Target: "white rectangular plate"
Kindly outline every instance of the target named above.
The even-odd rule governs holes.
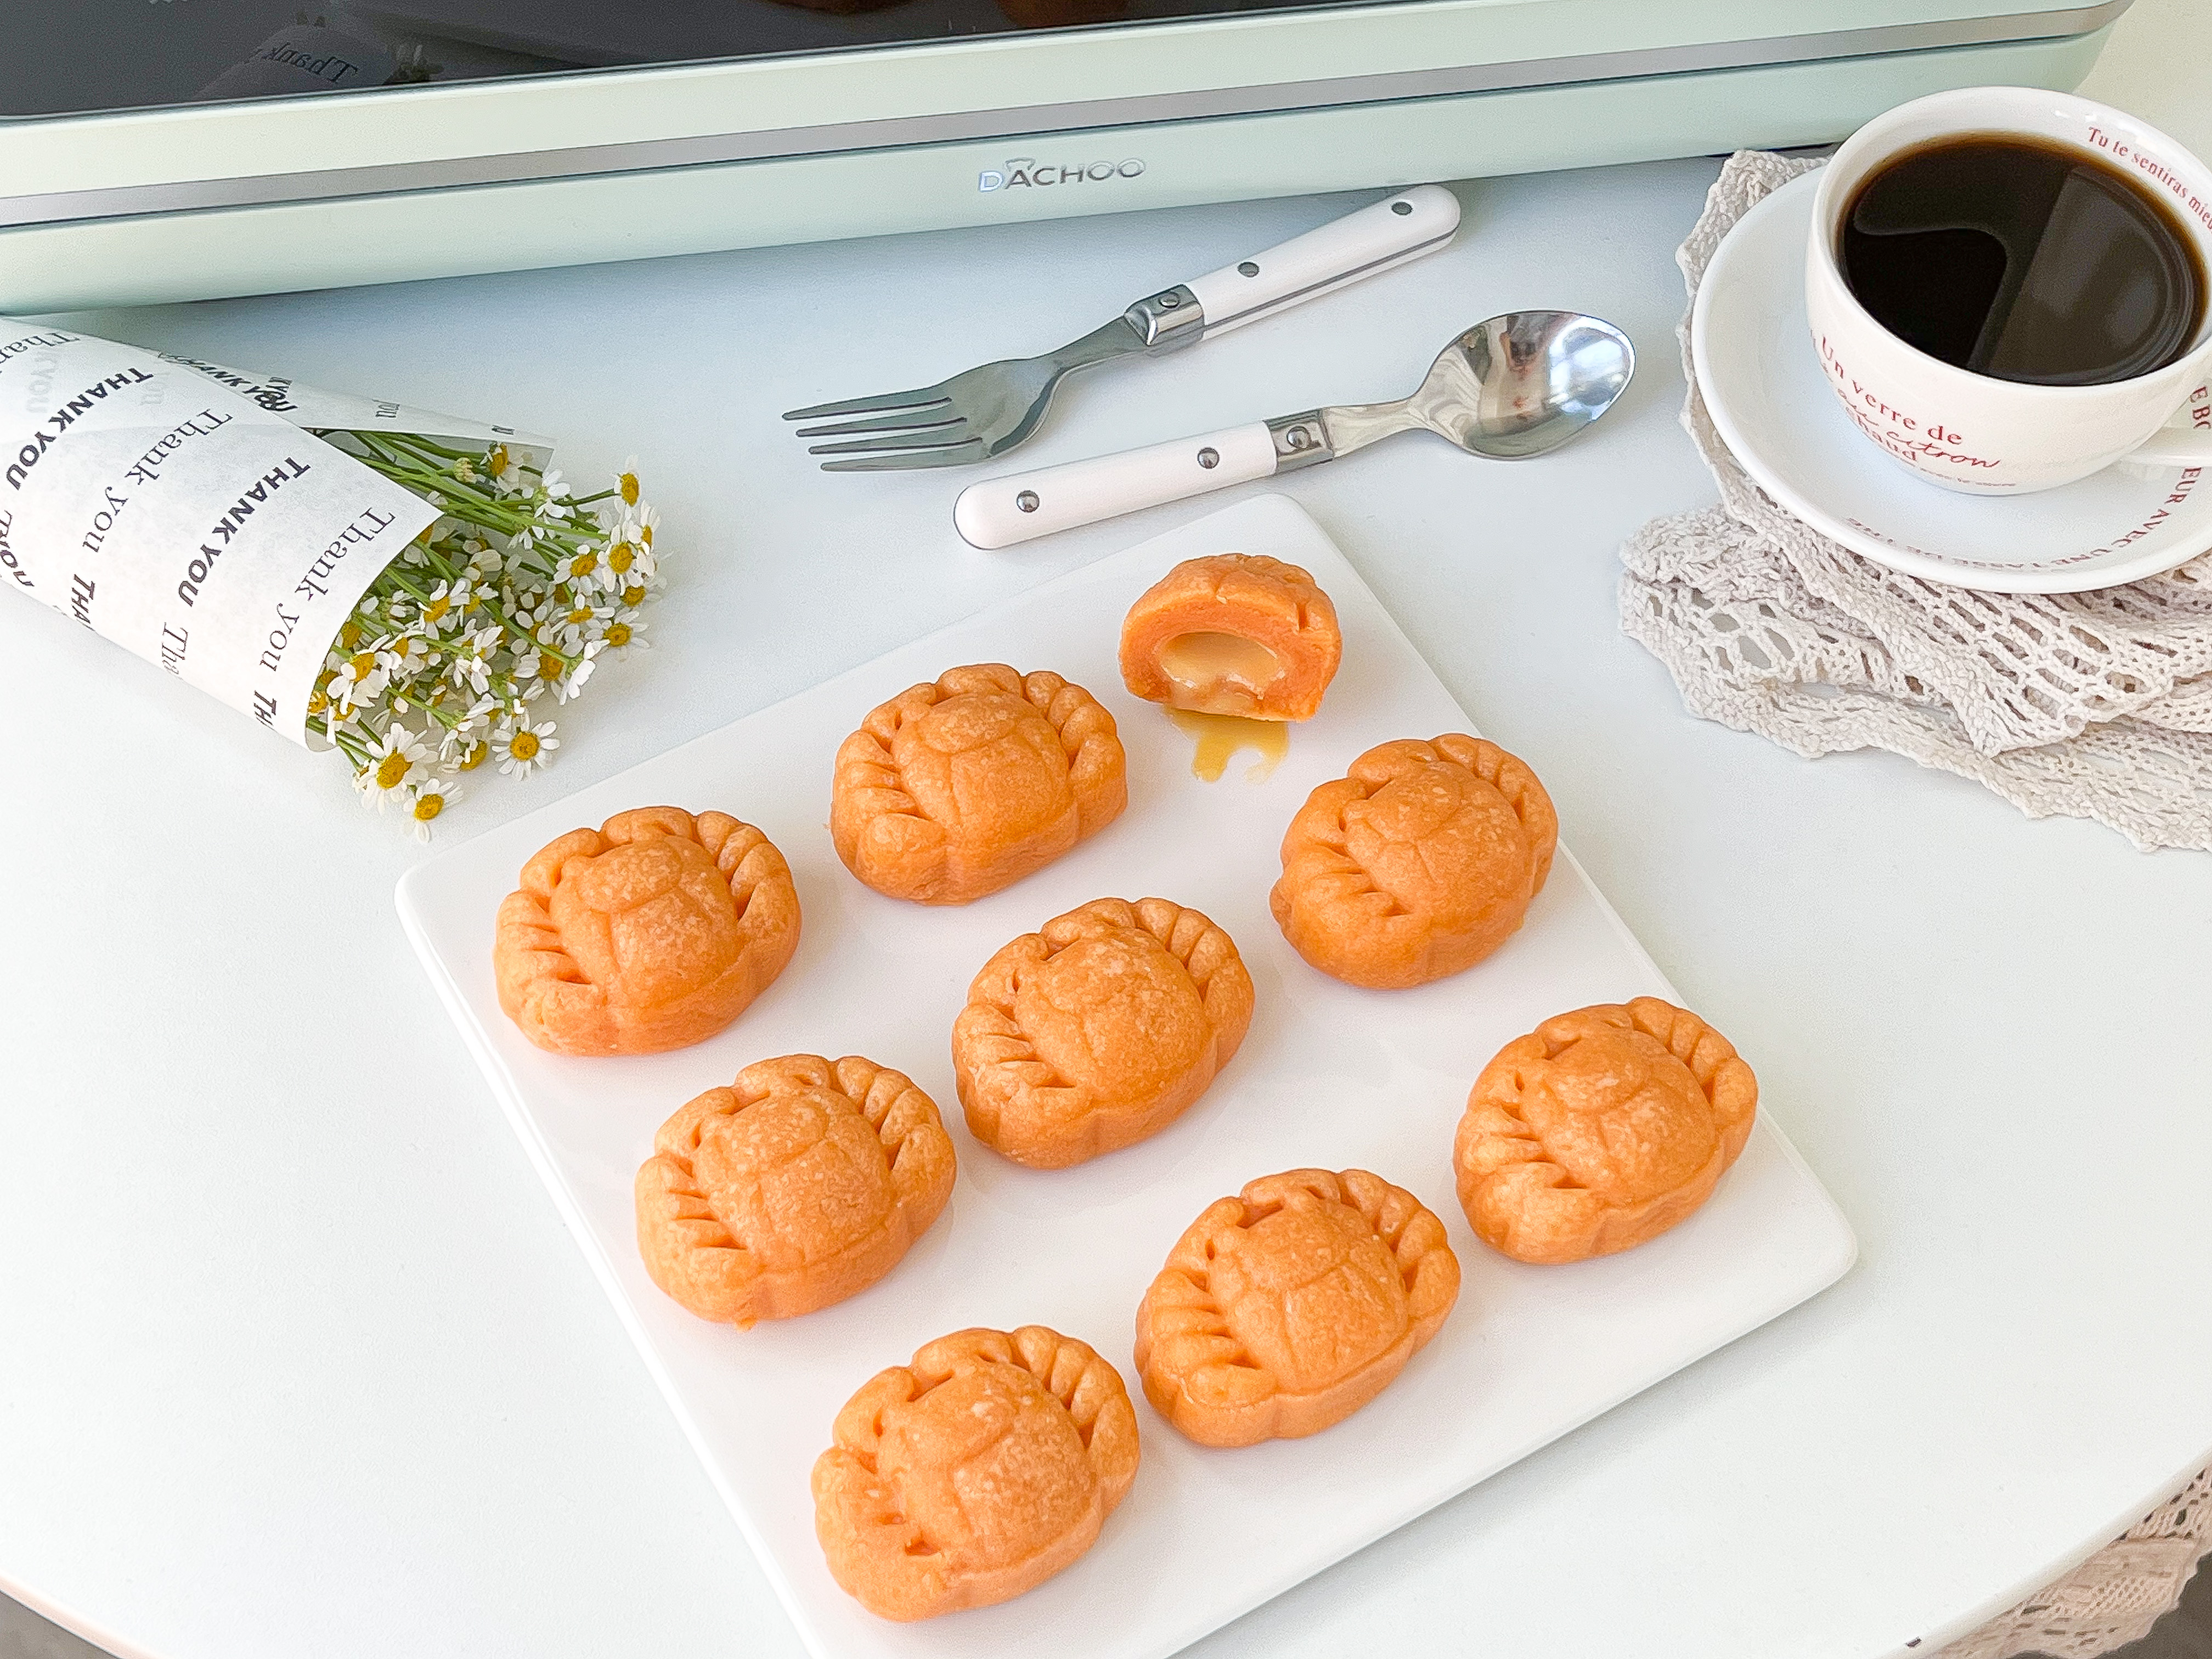
[[[1671,988],[1571,859],[1563,854],[1520,933],[1475,969],[1413,992],[1366,993],[1323,977],[1291,952],[1267,910],[1281,833],[1309,792],[1377,742],[1472,729],[1468,719],[1328,538],[1291,501],[1251,500],[1060,579],[467,843],[410,872],[397,895],[405,928],[565,1217],[812,1651],[824,1658],[1150,1659],[1172,1652],[1818,1291],[1850,1267],[1856,1246],[1843,1216],[1766,1116],[1708,1206],[1671,1233],[1622,1256],[1553,1269],[1513,1264],[1473,1239],[1454,1197],[1451,1139],[1474,1076],[1501,1045],[1557,1012]],[[1086,1558],[1016,1602],[908,1627],[874,1620],[836,1589],[815,1544],[808,1477],[839,1406],[866,1378],[948,1331],[1031,1322],[1084,1338],[1121,1369],[1138,1404],[1144,1460],[1133,1489]],[[1304,1166],[1366,1167],[1413,1191],[1445,1220],[1465,1272],[1461,1301],[1440,1334],[1373,1405],[1317,1437],[1223,1452],[1186,1443],[1142,1402],[1131,1360],[1134,1308],[1172,1243],[1208,1202],[1264,1174]],[[835,1309],[744,1332],[699,1321],[663,1296],[645,1275],[634,1241],[632,1180],[665,1116],[753,1060],[793,1052],[862,1054],[908,1073],[944,1109],[959,1154],[959,1180],[946,1213],[884,1281]],[[565,1060],[533,1049],[497,1009],[489,963],[494,911],[526,858],[556,835],[638,805],[725,810],[763,827],[791,861],[805,914],[802,945],[785,975],[732,1029],[694,1048],[641,1060]],[[1250,1036],[1224,1075],[1174,1127],[1137,1146],[1064,1172],[1026,1171],[979,1146],[959,1123],[949,1035],[970,976],[1002,943],[1098,896],[1164,896],[1205,910],[1238,941],[1258,994]],[[871,707],[954,665],[986,660],[1064,672],[1113,710],[1128,753],[1129,810],[1113,826],[1036,876],[960,910],[914,907],[866,890],[839,866],[826,830],[832,756]],[[1128,604],[1177,561],[1223,550],[1271,554],[1304,565],[1334,598],[1344,631],[1344,665],[1317,718],[1293,730],[1288,759],[1255,782],[1243,757],[1216,784],[1193,776],[1191,741],[1120,684],[1118,628]],[[1756,1067],[1760,1034],[1730,1031]]]

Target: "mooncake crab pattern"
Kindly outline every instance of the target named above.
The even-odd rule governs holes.
[[[1510,1257],[1530,1263],[1561,1264],[1632,1248],[1674,1226],[1702,1206],[1747,1141],[1758,1107],[1756,1077],[1728,1041],[1698,1016],[1658,999],[1647,997],[1561,1013],[1503,1048],[1476,1079],[1455,1138],[1454,1161],[1460,1200],[1478,1237]]]
[[[1125,618],[1120,647],[1120,668],[1127,690],[1141,699],[1194,712],[1279,720],[1304,720],[1315,714],[1341,659],[1341,636],[1334,605],[1302,567],[1262,556],[1230,553],[1184,561],[1138,599]]]
[[[1252,981],[1232,939],[1203,914],[1163,899],[1092,901],[1007,944],[977,974],[953,1030],[953,1059],[958,1091],[971,1133],[1001,1154],[1030,1167],[1057,1170],[1129,1145],[1165,1127],[1201,1095],[1242,1043],[1255,1006]]]
[[[1178,1242],[1144,1297],[1137,1316],[1135,1357],[1146,1398],[1183,1435],[1206,1446],[1236,1447],[1314,1434],[1342,1420],[1378,1395],[1439,1329],[1457,1298],[1461,1273],[1440,1219],[1411,1194],[1365,1170],[1297,1170],[1262,1178],[1209,1206]]]
[[[1355,986],[1405,989],[1460,972],[1492,953],[1521,926],[1531,900],[1547,881],[1557,842],[1557,819],[1552,802],[1533,772],[1517,758],[1486,740],[1452,734],[1385,743],[1357,757],[1346,777],[1320,786],[1293,818],[1281,846],[1283,874],[1270,895],[1271,910],[1289,943],[1315,968]]]
[[[804,1315],[853,1296],[888,1273],[942,1212],[955,1183],[955,1152],[933,1103],[902,1073],[854,1055],[836,1060],[799,1054],[748,1066],[731,1086],[711,1089],[683,1106],[662,1125],[635,1185],[639,1246],[650,1277],[665,1292],[700,1317],[739,1325]]]
[[[598,830],[577,829],[550,843],[523,866],[520,889],[503,900],[496,917],[494,966],[501,1007],[537,1047],[570,1055],[644,1054],[700,1042],[727,1026],[779,975],[795,951],[800,931],[799,905],[787,863],[761,830],[726,814],[656,805],[617,814]]]
[[[1009,1333],[976,1328],[931,1341],[908,1364],[884,1370],[860,1389],[836,1417],[832,1446],[817,1459],[811,1476],[817,1537],[836,1583],[873,1613],[906,1622],[1007,1601],[1065,1569],[1087,1551],[1132,1483],[1140,1458],[1137,1420],[1121,1375],[1086,1344],[1034,1324]]]
[[[1050,672],[1024,674],[994,663],[952,669],[933,684],[916,685],[876,708],[841,746],[836,759],[830,828],[839,857],[860,881],[886,896],[930,904],[961,904],[1002,889],[1042,867],[1117,817],[1127,805],[1125,757],[1112,715],[1085,690]]]

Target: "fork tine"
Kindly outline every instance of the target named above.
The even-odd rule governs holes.
[[[940,427],[919,430],[902,430],[873,437],[835,443],[811,445],[808,453],[817,455],[837,455],[885,453],[945,447],[964,442],[981,442],[976,439],[963,433],[954,433]]]
[[[981,441],[973,439],[931,452],[910,449],[885,453],[869,453],[822,462],[822,471],[831,472],[854,472],[932,468],[977,463],[988,458]]]
[[[830,437],[876,432],[928,429],[949,433],[966,426],[965,416],[933,409],[900,411],[869,418],[800,428],[795,435],[801,438]]]
[[[819,404],[786,412],[781,418],[793,422],[835,418],[903,409],[917,409],[950,402],[944,382],[927,387]]]

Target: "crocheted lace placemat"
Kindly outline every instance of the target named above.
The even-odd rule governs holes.
[[[2175,1607],[2199,1560],[2212,1546],[2212,1468],[2198,1474],[2174,1497],[2069,1574],[2003,1614],[1931,1656],[1931,1659],[2015,1659],[2015,1656],[2047,1655],[2055,1659],[2091,1659],[2148,1634],[2157,1620]]]
[[[1811,529],[1771,501],[1736,463],[1710,421],[1690,362],[1687,313],[1680,331],[1689,391],[1682,420],[1720,486],[1720,506],[1654,520],[1624,546],[1621,626],[1668,667],[1691,713],[1765,737],[1806,757],[1871,746],[1979,781],[2033,818],[2057,814],[2095,818],[2142,847],[2212,848],[2212,552],[2160,577],[2077,595],[2007,595],[1941,586],[1881,567]],[[1759,198],[1820,162],[1746,151],[1729,160],[1678,257],[1692,297],[1722,237]]]

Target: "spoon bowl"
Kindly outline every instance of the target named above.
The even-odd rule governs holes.
[[[1525,459],[1555,450],[1605,414],[1627,387],[1634,371],[1634,349],[1621,330],[1601,319],[1572,312],[1543,310],[1503,313],[1467,330],[1445,346],[1412,397],[1390,404],[1334,408],[1321,411],[1332,452],[1340,455],[1397,431],[1425,428],[1472,454],[1494,459]]]

